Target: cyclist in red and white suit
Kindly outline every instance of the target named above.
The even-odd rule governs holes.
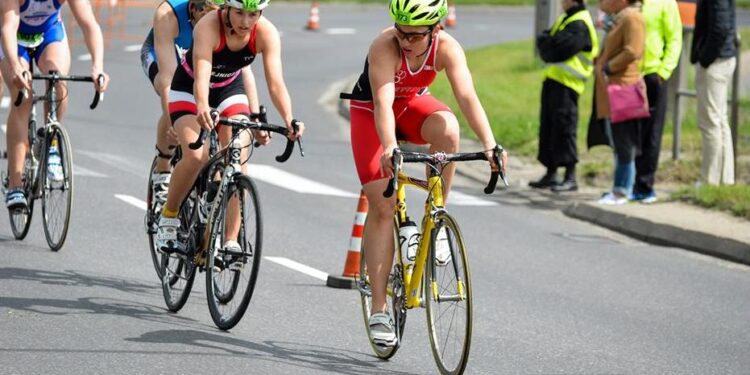
[[[157,233],[157,246],[164,252],[185,252],[185,244],[179,242],[176,234],[181,222],[177,216],[179,208],[208,157],[207,146],[193,151],[187,146],[198,139],[201,128],[209,130],[215,126],[211,108],[217,109],[222,117],[249,118],[250,111],[242,80],[243,68],[251,64],[258,54],[262,56],[266,80],[271,100],[289,129],[288,139],[295,140],[304,132],[304,124],[298,121],[299,131],[295,133],[292,126],[293,118],[291,100],[282,75],[280,37],[277,28],[261,13],[271,0],[226,0],[224,8],[207,14],[199,21],[194,30],[193,43],[175,72],[169,95],[169,105],[170,117],[182,147],[183,157],[174,168],[166,202],[162,211]],[[225,248],[240,249],[235,240],[239,228],[237,219],[240,210],[235,210],[227,226],[235,229],[227,229]],[[232,131],[228,127],[219,130],[220,142],[227,144]],[[253,132],[258,143],[266,144],[271,140],[266,132]],[[249,144],[247,134],[243,133],[242,143]],[[248,152],[246,148],[242,150],[244,156]]]
[[[352,148],[357,171],[370,206],[364,232],[364,246],[367,250],[365,258],[372,287],[372,309],[369,324],[373,340],[380,345],[389,346],[395,345],[397,340],[392,321],[386,310],[386,285],[393,258],[393,219],[396,196],[383,198],[389,178],[393,175],[392,162],[393,151],[398,147],[398,140],[430,145],[430,152],[457,152],[459,147],[459,125],[456,117],[447,106],[429,94],[427,89],[439,71],[445,71],[460,108],[485,149],[492,171],[499,169],[492,160],[492,150],[496,145],[487,117],[476,94],[462,48],[456,40],[441,29],[439,22],[447,13],[447,0],[390,0],[390,14],[395,23],[375,38],[370,47],[364,71],[351,94],[342,96],[352,99],[350,104]],[[446,198],[455,170],[455,165],[447,165],[443,171]],[[436,258],[441,257],[440,249],[436,249]],[[508,155],[502,154],[504,166]]]

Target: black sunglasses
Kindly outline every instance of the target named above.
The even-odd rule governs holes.
[[[413,43],[422,40],[433,31],[434,26],[430,26],[426,31],[422,32],[406,32],[401,29],[398,24],[394,24],[394,28],[397,30],[397,35],[400,39],[408,41],[409,43]]]

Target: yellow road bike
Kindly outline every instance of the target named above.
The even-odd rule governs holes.
[[[443,190],[442,170],[445,165],[459,161],[488,160],[484,152],[447,154],[443,153],[431,154],[401,151],[397,149],[394,153],[394,175],[383,195],[390,198],[395,190],[397,201],[394,217],[393,265],[387,284],[387,309],[393,320],[398,340],[395,346],[381,346],[374,342],[368,323],[371,313],[372,293],[365,260],[366,247],[362,247],[358,286],[361,296],[363,316],[369,339],[374,352],[379,358],[388,359],[396,353],[402,340],[408,309],[426,307],[428,332],[434,358],[441,374],[462,374],[468,361],[472,332],[472,294],[468,256],[458,222],[446,211]],[[400,225],[407,220],[406,187],[415,187],[428,192],[421,224],[421,235],[414,263],[404,262],[398,240]],[[413,178],[400,171],[401,163],[426,163],[430,174],[427,181]],[[492,172],[488,186],[483,191],[489,195],[494,191],[499,175],[508,186],[502,172]],[[447,261],[437,262],[435,256],[435,246],[446,246],[451,250]],[[503,149],[497,145],[493,150],[493,158],[502,171],[501,156]]]

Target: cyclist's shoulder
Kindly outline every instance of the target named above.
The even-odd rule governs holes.
[[[376,57],[381,58],[389,58],[394,57],[398,58],[400,55],[398,44],[396,38],[394,29],[391,27],[384,30],[374,38],[370,45],[369,50],[370,58]]]

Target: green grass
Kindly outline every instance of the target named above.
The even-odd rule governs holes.
[[[702,186],[698,188],[685,188],[673,193],[672,198],[685,201],[705,207],[718,209],[728,211],[737,216],[750,220],[750,186],[744,185],[738,185],[734,186]]]
[[[525,5],[532,6],[535,4],[535,0],[449,0],[449,4],[453,4],[457,6],[466,5]],[[322,2],[333,3],[333,2],[352,3],[384,3],[385,0],[322,0]]]

